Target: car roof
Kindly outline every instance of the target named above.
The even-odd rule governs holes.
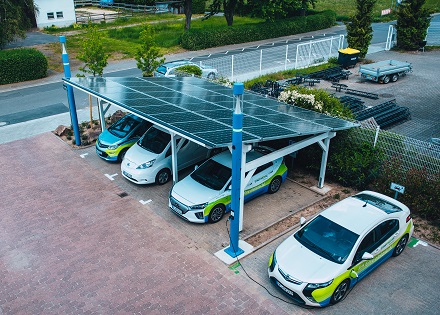
[[[227,167],[232,169],[232,155],[230,151],[227,150],[211,158],[215,161]],[[261,149],[257,147],[246,154],[246,163],[247,163],[263,156],[269,152],[270,152],[270,149],[262,147],[262,149]],[[266,151],[267,149],[267,152],[263,152]]]
[[[168,68],[171,68],[180,66],[184,65],[193,64],[192,62],[185,60],[178,60],[180,61],[176,61],[168,62],[161,65],[164,66]]]
[[[366,202],[354,196],[351,196],[333,205],[322,212],[321,215],[357,234],[360,235],[379,222],[389,217],[390,214],[374,205]],[[379,198],[396,205],[402,209],[399,213],[406,215],[409,213],[409,209],[404,205],[396,200],[390,198],[390,197],[377,193],[369,191],[364,191],[358,194],[370,195]]]

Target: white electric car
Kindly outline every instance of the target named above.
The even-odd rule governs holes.
[[[272,283],[283,292],[299,304],[314,306],[325,306],[340,302],[354,285],[391,256],[397,256],[402,253],[413,232],[413,224],[408,207],[396,200],[381,194],[369,191],[364,191],[345,199],[326,209],[304,225],[296,232],[279,245],[269,259],[268,275]]]
[[[165,184],[170,180],[172,172],[171,139],[171,135],[165,131],[156,126],[152,126],[147,131],[126,153],[121,164],[121,171],[123,176],[130,181],[137,184]],[[176,139],[176,143],[178,170],[180,170],[204,160],[209,157],[210,151],[202,146],[183,138]]]
[[[174,185],[170,193],[169,202],[169,206],[171,210],[185,220],[196,223],[203,223],[207,222],[214,223],[220,221],[226,212],[231,211],[232,156],[230,151],[224,151],[208,160],[189,175],[179,182]],[[277,192],[287,176],[287,168],[284,163],[282,157],[258,167],[255,171],[245,188],[244,197],[245,202],[265,193],[273,193]],[[247,163],[274,151],[269,148],[265,147],[257,147],[246,154]]]

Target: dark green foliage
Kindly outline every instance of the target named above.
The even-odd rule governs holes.
[[[220,46],[240,43],[260,40],[302,33],[330,27],[334,25],[336,20],[336,16],[334,12],[330,11],[325,11],[320,14],[304,17],[297,17],[289,19],[279,20],[275,22],[266,22],[249,25],[240,25],[229,27],[224,27],[196,29],[191,29],[185,32],[182,38],[181,46],[186,49],[191,50],[197,50]]]
[[[192,13],[195,14],[204,14],[206,10],[206,0],[193,0],[192,3]]]
[[[2,51],[0,51],[0,84],[6,84],[38,79],[46,77],[48,68],[47,58],[40,52],[33,48],[31,49],[17,49]]]
[[[373,10],[376,0],[356,0],[356,13],[350,20],[350,22],[346,23],[347,31],[347,37],[348,47],[356,49],[360,51],[359,57],[363,58],[366,56],[372,37],[373,30],[371,25],[373,20]]]
[[[404,186],[405,190],[404,194],[399,194],[398,199],[409,207],[415,213],[427,220],[432,220],[435,224],[440,225],[440,174],[428,174],[425,168],[418,169],[412,168],[405,172],[402,167],[402,159],[405,157],[395,156],[390,159],[383,162],[381,168],[380,175],[375,181],[371,188],[389,195],[394,198],[395,192],[390,189],[391,182],[397,183]]]
[[[430,24],[430,15],[428,10],[423,8],[426,0],[405,0],[398,6],[397,15],[397,23],[396,27],[397,31],[397,47],[401,49],[410,50],[416,50],[420,47],[420,43],[424,40],[427,34],[427,30]]]
[[[328,173],[331,177],[344,185],[364,190],[371,181],[378,176],[383,158],[383,156],[380,149],[373,147],[372,144],[364,142],[360,142],[355,138],[350,136],[350,131],[340,132],[337,137],[332,143],[328,163]]]
[[[192,65],[186,65],[178,68],[176,70],[177,73],[181,72],[184,76],[185,74],[194,75],[200,77],[201,77],[202,73],[202,71],[199,67]]]

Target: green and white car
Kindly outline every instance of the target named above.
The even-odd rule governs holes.
[[[196,223],[203,223],[207,222],[214,223],[220,221],[226,212],[230,212],[231,202],[232,158],[230,151],[224,151],[208,160],[189,175],[179,182],[174,185],[170,193],[169,202],[169,206],[171,210],[185,220]],[[281,185],[285,181],[287,174],[287,169],[281,157],[273,161],[270,161],[256,169],[245,188],[244,197],[245,202],[265,193],[274,193],[278,191]],[[274,151],[267,147],[256,147],[246,155],[247,163]]]
[[[296,232],[279,245],[269,259],[268,275],[272,283],[283,292],[299,304],[322,307],[339,302],[344,298],[350,288],[390,257],[400,255],[405,248],[407,243],[413,232],[413,224],[408,207],[396,200],[384,195],[370,191],[364,191],[345,199],[326,209],[304,225]]]

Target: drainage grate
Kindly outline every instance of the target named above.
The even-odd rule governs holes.
[[[117,195],[122,198],[126,197],[127,195],[128,197],[128,193],[124,192],[120,193]]]

